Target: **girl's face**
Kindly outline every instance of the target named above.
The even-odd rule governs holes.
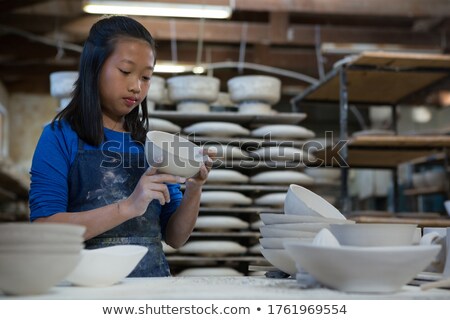
[[[119,38],[116,43],[114,51],[106,60],[100,72],[99,84],[100,96],[104,122],[111,120],[116,122],[126,115],[139,105],[147,95],[153,70],[154,62],[154,54],[152,49],[148,43],[142,40],[130,38]]]

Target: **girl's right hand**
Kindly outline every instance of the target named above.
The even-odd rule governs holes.
[[[167,185],[164,183],[184,183],[186,179],[181,177],[168,174],[158,174],[157,169],[153,167],[148,169],[141,177],[132,194],[126,199],[119,202],[119,214],[125,214],[131,218],[139,216],[145,213],[150,202],[155,199],[159,201],[161,205],[170,202],[170,196]]]

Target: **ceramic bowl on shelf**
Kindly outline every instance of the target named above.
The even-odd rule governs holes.
[[[291,184],[289,187],[284,206],[284,213],[290,215],[297,215],[316,216],[335,219],[346,219],[344,215],[340,211],[319,195],[299,185]]]
[[[204,157],[202,148],[196,145],[188,140],[176,135],[160,131],[149,131],[147,134],[145,146],[145,155],[149,166],[158,168],[158,171],[165,173],[188,178],[196,174],[204,162]]]
[[[149,117],[149,130],[154,131],[161,131],[171,133],[178,133],[181,131],[181,127],[168,120],[151,117]]]
[[[153,75],[152,75],[150,83],[150,86],[147,95],[147,101],[155,102],[160,103],[164,100],[165,94],[165,79],[161,77]]]
[[[252,203],[252,199],[238,192],[232,191],[203,191],[200,197],[200,201],[202,205],[210,207],[231,207],[237,205],[249,205]]]
[[[371,293],[389,293],[398,291],[428,266],[440,250],[440,245],[416,246],[360,247],[354,246],[325,246],[301,243],[294,241],[285,241],[284,245],[288,253],[294,261],[311,275],[319,282],[327,287],[346,292]]]
[[[243,276],[243,274],[235,269],[227,267],[198,267],[196,268],[189,268],[185,269],[176,275],[178,277],[205,277],[226,276]]]
[[[50,90],[51,96],[58,98],[65,98],[70,97],[73,91],[75,83],[78,78],[78,71],[58,71],[50,74]]]
[[[243,174],[238,171],[229,169],[212,169],[209,174],[206,183],[211,184],[237,184],[248,183],[249,179],[249,177]]]
[[[417,226],[416,224],[384,223],[357,223],[355,224],[331,224],[329,228],[341,245],[358,246],[405,246],[413,244],[415,234]]]
[[[179,103],[178,101],[176,108],[177,112],[186,113],[206,113],[210,112],[210,105],[207,103],[199,101],[180,101]]]
[[[247,75],[243,76],[239,76],[232,78],[227,82],[230,98],[232,101],[237,103],[250,100],[257,101],[262,101],[271,105],[275,104],[280,100],[281,94],[281,81],[277,78],[269,76],[259,75]]]
[[[190,241],[180,248],[179,247],[179,252],[185,254],[193,254],[205,256],[222,256],[236,254],[242,254],[247,252],[247,248],[238,243],[239,242],[224,240],[190,240]]]
[[[284,192],[276,192],[274,193],[270,193],[259,197],[254,200],[255,205],[267,206],[274,207],[283,207],[286,195],[286,193]]]
[[[305,186],[314,184],[314,179],[305,174],[304,173],[292,170],[273,170],[271,171],[261,172],[254,175],[249,179],[252,184],[269,184],[278,185],[282,184],[283,185],[296,183],[297,184],[305,185]]]
[[[272,109],[271,105],[267,103],[256,101],[243,101],[237,105],[238,111],[238,113],[247,114],[272,114],[276,113],[276,111]]]
[[[217,78],[207,76],[193,75],[184,75],[182,76],[177,76],[167,79],[168,92],[170,100],[174,102],[177,102],[185,100],[195,101],[201,101],[210,103],[217,100],[220,86],[220,80]]]
[[[207,144],[209,145],[204,145],[203,149],[215,148],[216,154],[216,158],[221,161],[226,160],[237,160],[248,159],[248,153],[244,150],[237,146],[228,145],[222,144]]]
[[[315,137],[315,133],[312,131],[301,126],[295,125],[282,124],[280,125],[265,125],[255,129],[250,132],[251,136],[256,137],[268,139],[268,138],[275,139],[310,139]]]
[[[66,280],[76,285],[80,286],[99,287],[110,286],[121,281],[129,275],[136,267],[148,250],[146,247],[137,245],[117,245],[98,249],[82,250],[81,259],[73,271],[67,276]]]
[[[229,122],[219,121],[206,121],[193,124],[184,128],[184,131],[189,134],[203,135],[207,136],[216,137],[225,137],[242,136],[246,136],[249,134],[249,130],[245,128],[238,124]]]
[[[248,229],[249,223],[237,217],[229,216],[222,216],[219,215],[215,216],[200,216],[198,217],[195,225],[195,229],[200,230],[210,230],[208,231],[215,230],[213,231],[236,229]]]

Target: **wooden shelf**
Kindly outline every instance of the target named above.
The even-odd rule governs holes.
[[[349,149],[348,162],[349,167],[394,168],[401,164],[412,161],[418,158],[422,158],[431,157],[442,150],[442,148],[450,148],[450,136],[361,136],[348,140],[348,147]],[[339,158],[340,155],[330,150],[321,150],[314,155],[327,163],[332,163],[336,166],[339,166],[337,162],[332,160]]]
[[[243,125],[249,126],[261,124],[290,124],[294,125],[299,123],[304,120],[307,116],[305,113],[286,113],[264,114],[249,114],[233,112],[220,112],[198,113],[188,113],[172,111],[154,111],[149,114],[150,117],[160,118],[174,122],[183,127],[194,123],[206,121],[220,121],[231,122]]]
[[[447,191],[439,187],[426,187],[428,188],[414,189],[406,189],[404,190],[404,194],[408,196],[431,195],[434,194],[445,194],[446,192]]]
[[[348,102],[358,104],[391,105],[398,104],[402,99],[447,77],[450,73],[450,59],[449,55],[429,54],[417,54],[374,52],[365,52],[350,60],[345,65],[348,83]],[[337,102],[340,98],[340,86],[339,71],[342,67],[337,67],[327,74],[324,80],[310,87],[294,99],[303,102]]]

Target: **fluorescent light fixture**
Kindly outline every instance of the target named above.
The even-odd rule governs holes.
[[[205,70],[206,69],[202,66],[198,66],[191,64],[187,64],[175,63],[168,61],[158,61],[155,66],[154,69],[154,73],[189,73],[191,72],[196,74],[200,74],[204,72]]]
[[[83,10],[88,13],[97,14],[115,14],[130,15],[149,16],[172,17],[197,18],[226,19],[230,17],[232,13],[232,6],[211,5],[181,3],[178,4],[170,3],[135,1],[113,1],[92,0],[88,1],[84,1]]]

